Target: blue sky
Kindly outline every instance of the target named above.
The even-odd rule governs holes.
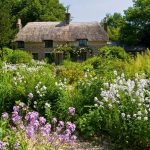
[[[59,1],[65,5],[65,6],[70,5],[70,12],[73,18],[73,22],[81,22],[96,21],[100,22],[106,15],[108,13],[113,14],[115,12],[119,12],[123,14],[123,10],[125,10],[129,7],[133,5],[132,0],[61,0]]]

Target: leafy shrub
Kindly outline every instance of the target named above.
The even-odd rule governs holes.
[[[136,73],[145,73],[148,77],[150,74],[150,50],[147,50],[147,51],[141,54],[137,54],[134,59],[130,59],[130,61],[128,62],[126,62],[125,67],[126,72],[130,75],[132,76]]]
[[[12,54],[11,59],[10,58],[11,63],[15,64],[18,63],[27,63],[31,62],[32,58],[32,55],[25,51],[19,50],[14,50]]]
[[[13,50],[8,48],[3,48],[3,52],[1,51],[0,52],[0,56],[2,57],[4,58],[2,59],[5,61],[6,61],[10,62],[11,56],[12,58]],[[2,55],[2,52],[3,54],[3,56]]]
[[[106,58],[111,57],[112,57],[124,60],[124,59],[128,59],[129,57],[129,56],[122,47],[114,46],[110,47],[106,46],[99,49],[99,55],[101,55],[103,57],[108,57]]]
[[[26,64],[12,65],[5,64],[4,68],[0,71],[1,72],[0,77],[0,102],[1,106],[0,113],[3,111],[10,111],[15,102],[15,100],[19,100],[22,99],[24,103],[25,101],[27,104],[26,99],[29,92],[33,93],[34,97],[32,103],[32,107],[36,107],[36,111],[37,109],[43,116],[45,112],[45,103],[49,103],[53,106],[53,110],[54,108],[58,99],[60,90],[59,89],[55,84],[56,81],[52,75],[51,69],[47,66],[40,65],[36,64],[35,66],[31,66]],[[33,105],[35,101],[36,105]]]
[[[149,105],[149,97],[150,79],[145,79],[142,74],[141,78],[137,73],[135,76],[134,80],[126,79],[122,73],[121,76],[116,76],[113,82],[109,83],[104,83],[104,87],[101,90],[100,96],[95,98],[96,105],[94,105],[95,109],[91,111],[87,115],[83,115],[79,120],[79,125],[84,134],[87,129],[89,134],[100,133],[104,133],[110,135],[113,140],[113,143],[122,144],[122,147],[137,147],[146,149],[150,148],[150,133],[149,122],[150,124],[149,115],[150,108]],[[114,73],[117,75],[117,72]]]
[[[58,77],[59,76],[61,78],[66,78],[68,80],[69,84],[73,84],[81,78],[85,77],[84,76],[84,66],[82,64],[69,61],[64,61],[63,64],[64,65],[58,68],[57,68],[56,72]]]

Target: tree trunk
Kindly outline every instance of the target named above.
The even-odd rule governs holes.
[[[1,56],[2,62],[4,58],[4,53],[2,45],[0,48],[2,53]]]

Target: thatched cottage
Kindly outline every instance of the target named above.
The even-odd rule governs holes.
[[[30,22],[22,28],[21,21],[21,19],[18,19],[18,27],[19,31],[14,41],[15,41],[16,45],[17,48],[26,50],[32,54],[34,59],[42,59],[52,53],[54,48],[58,45],[67,43],[75,47],[89,47],[93,50],[93,54],[96,54],[96,49],[105,45],[107,45],[106,44],[108,40],[108,36],[106,32],[101,28],[98,22],[70,22],[70,15],[68,12],[66,15],[66,20],[63,22]]]

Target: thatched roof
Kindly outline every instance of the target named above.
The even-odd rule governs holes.
[[[65,23],[59,22],[31,22],[26,25],[26,26],[22,28],[16,36],[16,37],[14,41],[36,42],[41,42],[44,40],[63,41],[75,41],[79,39],[87,39],[90,41],[108,41],[108,37],[106,32],[100,27],[98,22],[79,23],[71,23],[68,25],[63,24]]]

